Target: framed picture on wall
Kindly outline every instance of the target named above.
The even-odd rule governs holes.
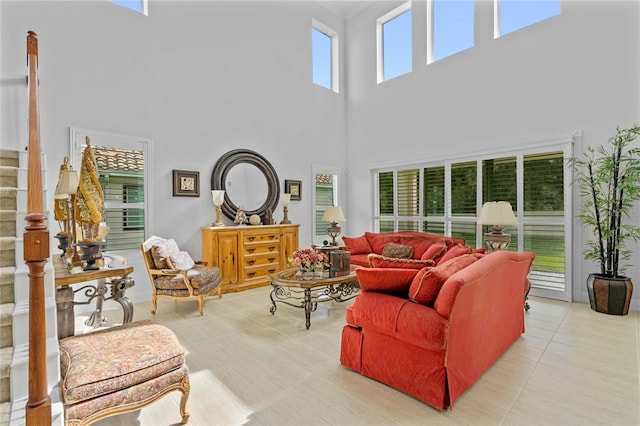
[[[287,193],[291,194],[290,200],[301,200],[301,184],[302,184],[300,180],[285,180],[285,188],[284,192]]]
[[[195,171],[173,170],[173,196],[180,196],[199,197],[199,172]]]

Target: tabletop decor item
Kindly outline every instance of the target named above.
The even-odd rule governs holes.
[[[240,208],[239,208],[236,213],[235,220],[234,218],[234,223],[237,225],[245,225],[247,221],[248,220],[244,209]]]
[[[308,248],[304,249],[299,249],[293,253],[290,263],[295,267],[297,267],[301,273],[318,273],[322,274],[329,266],[329,258],[325,253],[319,252],[313,249]]]
[[[585,259],[599,262],[600,272],[588,275],[587,286],[591,309],[598,312],[617,315],[627,315],[633,290],[631,279],[622,273],[627,265],[620,264],[621,260],[639,260],[625,244],[640,240],[640,229],[631,219],[635,203],[640,200],[640,148],[633,147],[633,143],[640,135],[640,125],[636,123],[633,127],[626,129],[617,128],[615,136],[609,139],[607,144],[596,147],[588,147],[581,158],[574,158],[570,161],[575,173],[574,178],[579,187],[582,202],[578,219],[584,225],[591,230],[593,238],[587,244],[587,249],[583,254]]]
[[[100,269],[94,262],[101,257],[101,249],[107,227],[99,227],[104,218],[104,194],[99,179],[99,174],[94,151],[87,136],[80,169],[79,184],[75,202],[75,218],[81,229],[81,236],[76,243],[84,250],[82,259],[88,263],[84,270]]]

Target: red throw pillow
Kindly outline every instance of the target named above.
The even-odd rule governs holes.
[[[382,254],[384,248],[387,243],[400,243],[400,236],[396,233],[378,233],[366,232],[364,234],[368,241],[373,250],[371,251],[378,254]]]
[[[413,259],[420,259],[423,255],[433,244],[438,242],[440,240],[434,238],[417,236],[402,236],[400,242],[401,244],[411,246],[413,249]]]
[[[368,256],[369,265],[373,268],[393,268],[416,269],[421,269],[428,266],[434,266],[435,262],[431,260],[418,260],[412,259],[392,258],[373,253]]]
[[[442,287],[448,278],[460,270],[463,269],[478,260],[478,256],[471,254],[456,257],[442,264],[432,268],[425,268],[419,271],[413,279],[409,289],[409,299],[415,302],[426,305],[432,305],[435,301]]]
[[[418,271],[414,269],[398,269],[376,268],[359,268],[354,271],[358,279],[359,285],[362,291],[370,291],[388,293],[395,293],[406,292],[411,284],[412,280]]]
[[[364,235],[360,237],[342,237],[343,240],[348,251],[352,254],[367,254],[373,252],[373,251],[366,237]]]
[[[468,247],[460,245],[455,245],[457,246],[452,247],[438,260],[437,265],[444,263],[454,258],[465,254],[480,253],[485,253],[485,248],[481,248],[475,249],[471,247]]]
[[[441,256],[445,254],[447,250],[446,244],[440,243],[434,243],[425,251],[421,257],[421,260],[427,260],[427,259],[435,261]]]

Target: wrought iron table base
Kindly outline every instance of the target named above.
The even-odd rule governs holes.
[[[305,312],[305,323],[306,329],[310,328],[311,313],[316,311],[318,302],[325,302],[331,300],[338,302],[344,302],[356,297],[359,290],[358,281],[335,284],[331,284],[310,288],[299,289],[271,283],[273,288],[270,294],[272,305],[270,309],[271,315],[275,314],[277,307],[276,303],[283,303],[296,308],[303,308]]]

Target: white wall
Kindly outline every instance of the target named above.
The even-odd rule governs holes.
[[[152,139],[151,234],[175,238],[182,247],[199,259],[201,251],[200,227],[211,225],[214,215],[210,192],[210,176],[216,160],[230,149],[247,148],[263,154],[276,168],[283,191],[284,179],[302,179],[304,200],[290,204],[289,218],[300,225],[300,245],[311,244],[311,163],[328,164],[345,169],[345,96],[312,84],[311,59],[311,22],[314,17],[342,34],[343,22],[314,2],[150,1],[148,18],[107,1],[1,1],[2,116],[1,147],[22,150],[28,141],[26,69],[26,33],[33,29],[39,36],[39,56],[41,139],[48,162],[48,198],[52,198],[58,167],[69,150],[68,130],[70,126]],[[172,197],[172,169],[200,171],[200,198]],[[274,212],[275,220],[283,219],[280,204]]]
[[[426,66],[426,3],[413,0],[413,72],[381,84],[376,83],[375,19],[395,7],[388,3],[373,6],[347,23],[348,76],[347,121],[349,199],[345,209],[352,236],[371,229],[372,192],[353,188],[370,188],[369,168],[375,165],[418,161],[467,152],[477,152],[486,147],[509,148],[516,142],[582,130],[584,144],[593,145],[603,143],[615,132],[616,126],[628,127],[640,121],[640,45],[639,41],[640,3],[631,1],[563,1],[561,15],[495,40],[493,36],[493,1],[476,1],[475,44],[473,48]],[[573,300],[586,300],[585,278],[596,266],[583,261],[580,254],[584,248],[582,230],[576,222],[574,238]],[[640,262],[636,256],[634,267],[626,272],[640,284]],[[635,309],[640,309],[640,290],[633,295]],[[640,253],[640,246],[635,245],[636,253]],[[640,213],[632,220],[639,221]]]

